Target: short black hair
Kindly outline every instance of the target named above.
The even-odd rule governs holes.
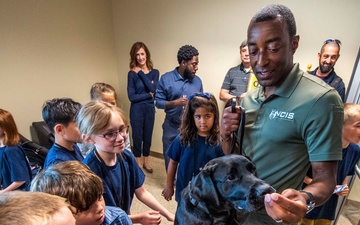
[[[255,15],[251,20],[251,22],[255,22],[255,23],[259,22],[270,21],[280,17],[280,16],[283,18],[287,25],[290,38],[294,37],[296,34],[296,23],[293,14],[289,8],[283,5],[277,4],[271,4],[264,7],[258,12]]]
[[[71,98],[54,98],[54,99],[46,101],[43,106],[42,111],[42,115],[43,119],[50,129],[51,131],[55,131],[53,130],[56,124],[62,124],[67,127],[70,122],[74,121],[76,115],[79,111],[81,107],[81,104],[72,100]]]
[[[182,60],[188,61],[192,59],[194,56],[198,56],[199,54],[198,50],[194,47],[190,45],[183,45],[178,51],[177,55],[177,59],[179,64],[183,61]]]

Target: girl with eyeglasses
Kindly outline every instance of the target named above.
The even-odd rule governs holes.
[[[103,179],[104,191],[103,197],[107,206],[116,206],[121,208],[130,215],[129,216],[133,223],[150,224],[160,224],[162,215],[170,221],[174,221],[174,215],[165,208],[155,199],[153,195],[146,190],[144,186],[145,176],[141,169],[138,165],[133,154],[129,151],[124,151],[127,131],[128,127],[128,120],[123,111],[119,108],[108,103],[92,101],[83,106],[79,112],[76,119],[83,139],[95,145],[95,150],[89,153],[83,162],[89,166],[93,172]],[[134,215],[129,214],[134,194],[143,203],[155,211],[148,211]]]
[[[167,174],[166,186],[162,193],[162,194],[167,201],[171,200],[174,193],[174,185],[175,175],[177,171],[176,186],[176,192],[175,199],[178,203],[181,196],[181,192],[188,184],[191,181],[192,177],[197,175],[207,162],[213,159],[224,155],[220,143],[219,112],[217,102],[214,96],[208,93],[196,93],[188,98],[188,102],[182,117],[180,128],[180,133],[174,140],[168,149],[167,154],[170,158]]]

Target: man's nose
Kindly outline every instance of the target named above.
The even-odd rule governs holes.
[[[258,58],[257,63],[259,66],[263,66],[267,65],[269,60],[268,61],[268,56],[266,52],[267,51],[262,51],[261,53],[260,51]]]

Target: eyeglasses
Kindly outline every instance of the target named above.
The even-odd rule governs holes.
[[[341,41],[337,39],[328,39],[323,43],[326,44],[331,42],[335,42],[340,46],[341,45]]]
[[[121,136],[125,137],[126,135],[128,130],[128,126],[121,126],[118,131],[114,131],[106,133],[101,135],[96,135],[101,137],[104,138],[109,141],[115,141],[119,133],[120,133]]]
[[[188,101],[190,101],[195,97],[201,97],[209,99],[211,98],[211,94],[209,93],[196,93],[188,97]]]

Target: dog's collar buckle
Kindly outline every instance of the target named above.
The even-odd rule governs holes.
[[[189,196],[191,204],[195,206],[196,208],[198,206],[199,202],[194,198],[193,197],[191,194]]]

